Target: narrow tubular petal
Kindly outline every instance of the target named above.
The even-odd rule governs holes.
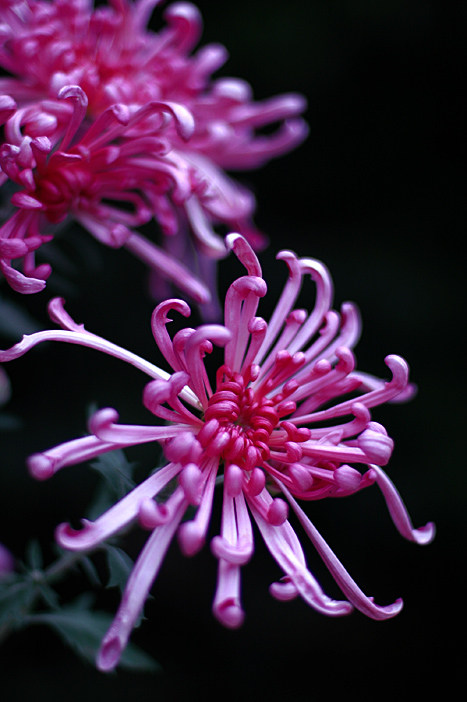
[[[421,545],[429,544],[434,538],[436,529],[434,523],[430,522],[422,527],[414,528],[407,510],[403,501],[399,493],[393,483],[382,469],[374,464],[369,467],[376,473],[376,481],[385,499],[389,511],[393,521],[400,534],[409,540]]]
[[[239,628],[243,624],[244,618],[244,612],[241,606],[240,593],[240,567],[220,557],[218,567],[218,575],[217,586],[212,608],[213,613],[220,623],[228,628],[233,629]]]
[[[132,425],[122,425],[116,424],[118,417],[118,413],[109,407],[98,411],[91,417],[88,423],[88,430],[103,441],[114,442],[125,445],[135,445],[155,441],[162,441],[166,439],[171,438],[186,431],[186,427],[182,425],[168,426],[158,426],[150,425],[146,426]]]
[[[290,533],[292,529],[288,521],[279,526],[272,526],[264,519],[251,501],[247,498],[250,508],[268,549],[273,557],[293,584],[302,598],[316,610],[328,616],[340,616],[348,614],[353,610],[352,605],[347,602],[333,600],[326,595],[310,572],[306,567],[302,550],[295,534],[292,542]]]
[[[299,259],[299,263],[302,275],[309,274],[316,286],[316,301],[312,312],[309,317],[300,329],[289,347],[289,352],[292,354],[302,349],[317,332],[331,307],[333,295],[333,287],[331,278],[328,270],[324,264],[319,261],[311,259]]]
[[[296,255],[290,251],[282,251],[276,256],[280,260],[284,260],[289,268],[289,277],[284,287],[279,300],[275,307],[274,311],[268,324],[267,332],[262,344],[254,360],[255,363],[261,364],[280,331],[295,303],[301,288],[302,278],[300,267]]]
[[[229,330],[220,325],[201,325],[197,329],[190,337],[187,342],[185,355],[187,366],[191,380],[190,384],[195,394],[205,410],[207,406],[207,398],[212,394],[204,365],[203,358],[206,352],[212,349],[211,340],[217,345],[221,347],[225,346],[232,336]]]
[[[178,538],[181,549],[185,555],[191,556],[198,552],[204,545],[212,510],[215,484],[218,467],[218,459],[213,459],[205,470],[204,476],[206,481],[198,509],[194,519],[183,523],[180,528],[178,534]]]
[[[236,256],[245,267],[249,276],[254,276],[262,279],[262,270],[258,258],[249,243],[239,234],[233,233],[226,236],[226,246],[234,252]]]
[[[26,276],[12,267],[4,260],[0,260],[0,267],[4,276],[13,290],[23,294],[34,294],[43,290],[46,284],[45,280],[37,278]]]
[[[384,383],[383,387],[372,391],[358,398],[358,402],[369,408],[382,404],[396,397],[405,389],[408,383],[408,375],[409,371],[407,362],[400,357],[395,355],[390,355],[385,358],[385,362],[393,374],[392,380]],[[350,400],[342,402],[327,409],[300,416],[299,421],[302,423],[319,421],[349,414],[356,399],[350,399]],[[351,373],[348,378],[350,380],[352,375]],[[355,386],[358,387],[358,381]]]
[[[159,304],[155,309],[152,315],[151,324],[152,332],[157,345],[165,358],[176,372],[183,370],[173,351],[173,345],[167,330],[166,325],[172,321],[166,314],[173,309],[186,318],[190,316],[191,312],[190,308],[186,302],[176,299],[170,299]]]
[[[73,115],[68,124],[67,130],[60,145],[60,150],[65,152],[71,142],[82,122],[85,116],[88,103],[88,99],[85,93],[81,87],[77,85],[68,85],[61,89],[58,94],[58,99],[66,99],[71,101],[73,106]]]
[[[0,351],[0,362],[5,362],[18,358],[26,353],[35,346],[44,341],[60,341],[84,346],[98,350],[125,361],[141,370],[151,377],[156,378],[167,379],[171,376],[166,372],[138,356],[116,345],[88,332],[71,332],[63,330],[47,330],[28,335],[24,335],[22,341],[5,351]]]
[[[225,479],[222,514],[221,535],[214,537],[211,543],[211,550],[218,559],[222,559],[233,565],[245,565],[253,554],[253,536],[251,523],[247,510],[244,497],[242,491],[235,497],[230,495],[231,490]]]
[[[126,645],[136,620],[140,613],[148,596],[151,587],[158,573],[165,555],[186,508],[187,504],[181,490],[168,499],[173,503],[173,515],[171,520],[156,528],[143,549],[134,566],[127,583],[118,612],[109,630],[103,640],[97,656],[96,663],[99,670],[106,672],[115,668]]]
[[[73,529],[68,524],[62,524],[57,527],[56,534],[56,540],[64,548],[74,551],[86,550],[95,547],[128,524],[138,516],[141,503],[147,498],[151,498],[158,494],[181,470],[181,465],[171,463],[152,475],[135,488],[106,512],[93,522],[87,520],[83,522],[84,528],[78,531]]]
[[[225,301],[225,325],[232,335],[225,348],[225,363],[236,372],[240,370],[250,335],[249,326],[254,317],[258,306],[259,298],[266,294],[266,285],[262,278],[246,276],[235,281],[228,290]]]
[[[44,480],[50,478],[60,469],[66,466],[77,464],[90,460],[104,453],[129,446],[125,443],[121,444],[113,442],[106,442],[94,436],[87,436],[82,438],[63,443],[45,452],[32,455],[27,459],[27,464],[30,474],[35,478],[39,480]]]
[[[297,503],[284,485],[277,481],[284,493],[308,536],[344,594],[355,607],[368,617],[378,620],[382,620],[396,616],[402,608],[403,604],[401,599],[396,600],[393,604],[385,606],[376,605],[371,598],[366,596],[351,577],[323,538]]]

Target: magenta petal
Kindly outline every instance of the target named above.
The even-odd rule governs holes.
[[[34,294],[43,290],[46,284],[45,280],[26,276],[14,269],[4,261],[0,259],[0,267],[10,286],[17,292],[24,294]]]
[[[103,640],[98,654],[96,663],[99,670],[104,671],[112,670],[118,663],[121,654],[127,643],[132,630],[156,577],[176,529],[186,508],[186,503],[181,493],[170,498],[173,503],[172,519],[154,530],[147,542],[136,562],[127,583],[118,612],[109,630]]]
[[[429,544],[434,538],[436,530],[434,523],[430,522],[423,527],[415,528],[413,526],[407,510],[401,497],[395,486],[383,470],[375,464],[370,467],[376,474],[376,481],[383,494],[391,516],[394,523],[399,532],[407,539],[421,545]]]
[[[245,615],[241,606],[240,597],[240,574],[239,567],[220,558],[218,569],[218,584],[212,608],[214,616],[226,627],[232,629],[239,628],[243,623]]]
[[[285,495],[310,539],[339,586],[351,603],[364,614],[372,619],[381,620],[396,616],[402,608],[403,604],[402,599],[397,599],[393,604],[385,606],[376,605],[371,598],[366,596],[351,577],[325,541],[285,487],[281,486]]]
[[[249,501],[250,508],[268,549],[273,557],[278,563],[303,599],[317,611],[328,616],[341,616],[349,614],[353,609],[352,605],[345,601],[336,601],[330,598],[324,593],[316,580],[307,568],[301,546],[289,522],[285,522],[280,526],[272,526],[264,519],[254,505]],[[277,588],[272,592],[276,596]]]
[[[146,498],[151,498],[158,494],[179,472],[180,466],[176,464],[169,464],[153,474],[129,493],[95,521],[83,520],[83,530],[74,530],[66,524],[59,525],[56,530],[56,540],[64,548],[71,550],[86,550],[97,546],[112,535],[126,526],[139,515],[141,505]],[[183,495],[181,490],[179,494]]]

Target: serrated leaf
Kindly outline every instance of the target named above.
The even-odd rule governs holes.
[[[37,539],[32,539],[26,546],[25,553],[25,557],[26,563],[31,570],[40,571],[43,567],[43,562],[42,549]]]
[[[103,454],[95,461],[90,464],[93,469],[99,472],[113,491],[116,498],[120,499],[136,486],[133,479],[134,463],[130,463],[121,449],[117,450]]]
[[[110,587],[117,586],[122,593],[134,564],[133,560],[129,557],[127,553],[118,547],[107,544],[105,546],[105,550],[109,572],[109,579],[106,587]]]
[[[98,485],[93,495],[91,500],[86,509],[85,515],[88,520],[94,521],[115,504],[116,500],[114,491],[108,486],[107,482],[102,481]]]
[[[98,611],[84,611],[73,606],[63,608],[60,612],[40,614],[30,618],[31,623],[41,623],[51,626],[61,637],[65,642],[83,658],[94,665],[96,656],[101,642],[112,622],[112,617],[106,613]],[[120,662],[122,667],[143,672],[157,672],[161,666],[147,654],[134,645],[130,643],[123,653]]]
[[[161,672],[162,668],[159,662],[157,661],[144,651],[134,644],[129,643],[125,649],[120,660],[120,664],[123,668],[137,672],[141,672],[154,673]]]

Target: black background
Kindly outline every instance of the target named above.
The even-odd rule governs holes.
[[[321,700],[354,693],[372,699],[420,697],[442,680],[446,697],[459,672],[455,636],[462,628],[460,612],[464,595],[461,557],[465,550],[465,531],[461,513],[465,500],[463,389],[464,265],[461,232],[460,108],[457,100],[465,25],[465,4],[439,1],[368,0],[202,1],[198,3],[206,22],[202,44],[215,40],[228,46],[231,58],[219,74],[239,76],[251,82],[257,100],[288,91],[302,92],[309,101],[310,138],[299,149],[258,171],[236,175],[255,190],[258,200],[256,222],[270,237],[271,245],[261,258],[272,304],[284,279],[284,266],[274,260],[281,247],[325,261],[334,278],[337,304],[349,299],[358,303],[363,317],[363,337],[357,349],[358,368],[387,377],[384,356],[396,352],[407,358],[420,393],[411,404],[378,408],[372,415],[387,426],[396,446],[388,471],[403,495],[416,527],[434,519],[439,530],[433,545],[419,548],[398,536],[376,487],[349,499],[310,504],[308,514],[364,590],[383,605],[402,595],[406,606],[397,618],[379,624],[358,613],[333,621],[314,612],[302,602],[278,603],[268,593],[268,585],[281,574],[258,538],[256,556],[243,572],[243,597],[247,618],[241,631],[225,631],[210,614],[217,564],[207,548],[193,559],[186,559],[172,546],[145,610],[148,619],[132,638],[162,663],[165,672],[156,676],[124,673],[104,676],[75,658],[48,630],[40,628],[13,636],[3,646],[0,659],[2,699],[128,700],[199,701],[211,696],[224,700]],[[30,535],[38,533],[46,549],[57,522],[80,519],[96,480],[84,466],[71,468],[47,483],[33,483],[23,466],[26,455],[78,436],[85,430],[85,411],[90,402],[119,409],[122,422],[148,421],[140,400],[145,379],[135,370],[88,350],[57,344],[38,349],[7,367],[14,393],[7,410],[22,418],[23,430],[1,435],[1,540],[20,556]],[[149,323],[153,303],[144,293],[144,268],[126,252],[104,250],[80,232],[81,248],[66,296],[70,314],[89,329],[158,363]],[[27,309],[46,326],[45,303],[63,289],[51,280],[45,292],[26,301]],[[311,547],[305,545],[309,565],[330,595],[340,594]],[[221,288],[241,271],[235,260],[221,263]],[[143,449],[135,456],[147,465],[150,455]],[[160,13],[155,12],[154,27],[160,26]],[[266,318],[271,306],[260,308]]]

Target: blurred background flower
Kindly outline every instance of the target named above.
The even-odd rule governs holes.
[[[124,0],[95,8],[91,0],[6,0],[0,8],[0,66],[12,75],[0,79],[0,124],[4,126],[4,142],[0,148],[0,179],[14,208],[0,229],[0,268],[14,290],[28,294],[41,292],[52,270],[48,262],[36,265],[35,251],[53,238],[55,226],[71,216],[96,238],[114,249],[124,246],[152,268],[152,289],[157,299],[166,297],[172,284],[203,305],[205,316],[218,317],[216,261],[227,253],[216,228],[240,231],[256,248],[263,248],[267,240],[255,227],[252,219],[256,202],[251,191],[228,177],[225,170],[254,169],[294,148],[306,138],[309,129],[300,115],[307,108],[303,96],[289,93],[256,103],[251,86],[244,80],[211,76],[227,61],[227,50],[216,42],[196,48],[204,27],[201,14],[194,4],[182,2],[172,4],[163,12],[164,24],[159,32],[147,31],[146,24],[159,0]],[[145,228],[153,234],[147,238],[135,229],[152,221],[158,225]],[[152,242],[162,232],[161,248]],[[12,183],[19,187],[10,198]]]

